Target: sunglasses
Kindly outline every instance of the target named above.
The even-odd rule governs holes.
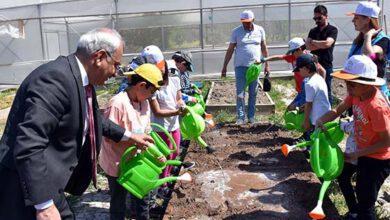
[[[315,21],[320,20],[322,20],[322,16],[316,16],[318,17],[313,17],[314,22]]]

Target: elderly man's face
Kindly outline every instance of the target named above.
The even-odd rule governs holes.
[[[103,85],[105,81],[112,77],[116,76],[118,70],[121,63],[121,59],[123,54],[123,44],[112,54],[111,55],[108,51],[102,50],[98,51],[97,53],[98,53],[96,61],[94,67],[95,67],[93,73],[89,78],[90,83],[94,85]]]
[[[245,30],[251,30],[252,28],[252,22],[242,22],[242,24]]]

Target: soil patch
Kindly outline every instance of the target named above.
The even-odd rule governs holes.
[[[190,184],[176,184],[174,191],[165,215],[164,219],[284,219],[308,219],[308,214],[315,206],[320,187],[320,182],[311,171],[310,166],[302,152],[294,151],[286,159],[280,151],[280,146],[284,143],[292,144],[294,140],[289,132],[270,124],[258,124],[251,126],[237,126],[229,124],[219,126],[214,130],[206,133],[203,138],[208,144],[215,147],[217,151],[213,154],[207,154],[192,142],[186,157],[186,161],[196,161],[197,167],[191,170],[195,180]],[[329,219],[339,219],[337,212],[330,200],[326,199],[323,207]]]
[[[209,95],[208,99],[208,104],[213,105],[226,104],[230,104],[235,105],[236,103],[236,90],[235,81],[225,81],[223,82],[214,82],[214,85],[212,90],[212,94]],[[257,96],[256,99],[256,103],[267,104],[271,104],[271,103],[267,96],[265,92],[258,90]],[[246,91],[245,96],[247,99],[249,96],[247,92]]]

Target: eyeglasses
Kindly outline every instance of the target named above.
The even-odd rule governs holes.
[[[318,17],[313,17],[314,22],[315,21],[320,20],[322,20],[322,16],[316,16]]]
[[[114,63],[115,69],[117,74],[118,73],[122,71],[121,63],[117,61],[115,61],[111,53],[105,50],[103,50],[107,55],[107,57],[111,57],[110,58]]]

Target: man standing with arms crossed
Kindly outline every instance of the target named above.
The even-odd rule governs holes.
[[[331,88],[331,82],[332,78],[330,74],[333,72],[333,51],[337,37],[338,32],[337,28],[329,24],[328,19],[328,14],[327,9],[324,5],[319,5],[314,8],[314,15],[313,19],[318,26],[310,30],[306,43],[307,49],[311,51],[313,54],[317,55],[319,63],[323,66],[326,71],[326,82],[328,90],[328,96],[330,103],[332,103]]]
[[[226,53],[223,66],[221,73],[221,77],[226,77],[227,66],[235,49],[235,57],[234,61],[236,84],[236,112],[237,116],[236,125],[242,125],[245,121],[245,96],[246,72],[250,65],[256,62],[260,62],[262,57],[268,57],[268,51],[265,38],[265,32],[262,26],[254,24],[254,13],[250,10],[246,10],[241,13],[240,18],[242,25],[235,28],[232,33],[229,46]],[[258,81],[256,80],[249,84],[249,89],[248,110],[247,115],[249,123],[254,123],[256,97],[258,86]],[[264,73],[268,74],[269,70],[268,62],[265,63]]]

